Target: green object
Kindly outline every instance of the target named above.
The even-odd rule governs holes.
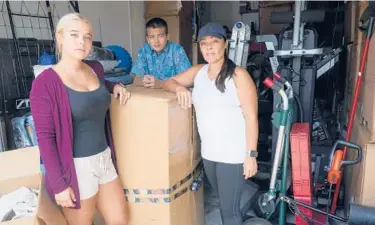
[[[293,111],[294,107],[293,102],[293,98],[289,98],[289,106],[286,125],[285,130],[285,135],[283,152],[282,159],[283,159],[282,164],[282,175],[281,186],[279,196],[285,196],[286,194],[288,175],[289,152],[290,148],[290,132],[293,120]],[[280,201],[279,216],[279,225],[285,225],[286,213],[286,204],[284,201]]]
[[[288,119],[287,117],[289,110],[281,110],[280,113],[280,124],[281,122],[280,126],[282,126],[286,127]]]
[[[262,201],[262,205],[270,204],[266,210],[264,207],[264,211],[267,212],[266,218],[268,221],[276,209],[276,204],[280,202],[279,225],[285,225],[286,207],[286,203],[283,201],[277,200],[275,205],[276,197],[285,196],[286,194],[287,185],[288,177],[288,168],[290,139],[290,135],[291,125],[293,121],[293,114],[294,106],[293,104],[294,98],[291,85],[287,83],[288,87],[286,91],[279,92],[280,96],[287,102],[283,102],[282,109],[278,112],[274,112],[272,115],[272,124],[279,129],[276,150],[276,154],[273,164],[270,187],[267,193],[263,196]],[[285,94],[287,95],[287,99],[285,99]],[[281,173],[281,180],[280,177],[280,171]]]
[[[272,112],[272,123],[275,127],[279,128],[281,124],[281,116],[280,114],[282,113],[278,112],[274,112],[273,114]]]
[[[281,127],[285,127],[287,123],[288,119],[287,117],[288,113],[288,110],[281,110],[280,112],[276,112],[272,114],[274,124],[277,123],[277,127],[279,128]],[[270,189],[268,192],[269,196],[271,196],[276,197],[277,193],[277,187],[276,185],[275,189]],[[278,122],[278,123],[276,122],[277,120]],[[281,150],[284,151],[284,150],[285,149]]]
[[[278,189],[270,189],[269,192],[270,196],[276,196],[277,190]]]

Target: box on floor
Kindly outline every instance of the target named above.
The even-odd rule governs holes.
[[[197,193],[190,191],[190,185],[197,174],[197,166],[201,160],[198,136],[192,109],[183,109],[178,105],[176,95],[159,89],[153,89],[131,86],[127,88],[132,96],[126,105],[120,105],[114,98],[111,105],[111,120],[114,144],[116,149],[117,163],[120,178],[124,187],[130,211],[130,225],[141,225],[145,224],[152,225],[204,225],[203,195],[203,184]]]
[[[66,222],[61,212],[56,205],[52,203],[44,188],[42,175],[40,171],[40,156],[38,147],[28,147],[30,148],[18,149],[0,153],[0,177],[0,195],[8,194],[22,187],[30,188],[39,191],[38,200],[37,215],[22,218],[4,222],[0,222],[3,225],[43,225],[47,224],[60,225],[66,225]]]
[[[346,202],[354,201],[355,203],[360,204],[371,206],[375,206],[375,194],[374,190],[375,186],[375,179],[372,173],[373,169],[373,163],[375,160],[375,144],[370,143],[370,134],[364,127],[359,124],[359,120],[360,119],[356,118],[353,128],[351,142],[355,143],[361,146],[363,153],[363,157],[360,163],[352,166],[346,166],[344,172],[345,180],[345,184]],[[348,160],[353,160],[357,158],[357,152],[350,149],[348,149],[347,156]]]

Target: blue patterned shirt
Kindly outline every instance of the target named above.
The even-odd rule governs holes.
[[[138,75],[142,77],[145,75],[151,75],[160,80],[165,80],[178,74],[186,70],[192,66],[182,46],[178,44],[168,41],[164,49],[159,53],[153,50],[148,43],[145,44],[139,49],[137,58],[132,68],[131,73]]]

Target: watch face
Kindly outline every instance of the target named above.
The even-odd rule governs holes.
[[[253,157],[257,157],[258,156],[258,152],[254,150],[250,150],[247,152],[248,156]]]

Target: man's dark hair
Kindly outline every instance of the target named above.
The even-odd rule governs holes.
[[[150,28],[163,28],[165,29],[165,33],[168,34],[168,26],[166,22],[166,21],[161,18],[153,18],[149,20],[146,24],[146,36],[147,34],[147,29]]]

